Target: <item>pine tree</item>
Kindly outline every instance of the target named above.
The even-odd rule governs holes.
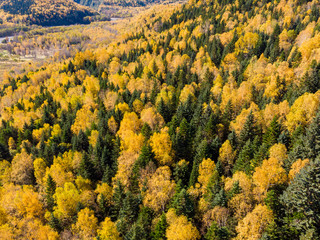
[[[87,153],[84,152],[82,156],[82,161],[81,159],[80,167],[78,171],[78,174],[83,177],[83,178],[93,180],[91,179],[96,179],[95,173],[94,166],[89,157]]]
[[[166,230],[168,226],[165,213],[163,213],[158,223],[156,224],[154,232],[152,234],[152,239],[155,240],[166,240]]]
[[[314,159],[320,154],[320,112],[319,110],[316,116],[313,120],[313,121],[307,129],[306,131],[305,142],[305,143],[307,158]]]
[[[173,201],[172,206],[172,207],[176,209],[176,214],[180,215],[184,215],[190,218],[192,218],[194,215],[194,204],[191,199],[189,195],[186,190],[186,189],[183,188],[176,196]]]
[[[254,117],[252,111],[251,111],[247,117],[246,121],[243,127],[243,128],[240,133],[239,140],[240,146],[242,146],[249,140],[253,140],[254,138],[257,134],[257,130],[255,126],[255,122]]]
[[[55,204],[53,196],[55,192],[56,188],[56,184],[51,175],[48,175],[47,179],[46,188],[46,201],[48,210],[51,212],[53,211],[53,208]]]
[[[197,180],[199,173],[199,166],[202,160],[207,157],[208,151],[208,144],[206,140],[203,140],[196,150],[196,154],[194,158],[193,163],[192,169],[189,181],[189,186],[194,186],[194,185],[197,181]]]

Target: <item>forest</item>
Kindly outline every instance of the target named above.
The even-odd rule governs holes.
[[[296,239],[311,240],[320,238],[320,29],[320,3],[316,0],[191,0],[186,4],[157,7],[138,16],[127,30],[104,46],[92,42],[62,58],[53,59],[40,67],[26,68],[20,73],[8,72],[0,84],[0,239],[177,240],[261,240]],[[50,46],[50,36],[55,36],[55,43],[68,46],[69,42],[60,41],[57,35],[44,35],[41,41],[30,40],[30,46],[35,43],[37,48]]]
[[[30,25],[55,26],[61,25],[80,24],[86,24],[91,22],[89,17],[93,17],[98,14],[94,11],[90,9],[77,4],[75,2],[67,0],[2,0],[0,3],[0,25],[8,23],[12,25],[13,24],[18,27],[21,27],[21,25]]]

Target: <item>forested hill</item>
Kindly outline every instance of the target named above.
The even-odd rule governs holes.
[[[91,7],[95,9],[109,7],[113,6],[130,7],[142,7],[154,4],[156,4],[168,2],[175,2],[176,0],[129,0],[73,0],[76,2],[83,5]]]
[[[41,68],[17,76],[10,73],[0,87],[0,184],[0,239],[151,239],[186,240],[207,239],[232,240],[252,239],[320,239],[319,205],[320,195],[320,130],[320,34],[319,1],[281,0],[238,0],[190,1],[187,5],[171,9],[150,13],[139,18],[133,32],[125,35],[122,40],[105,48],[88,50],[60,63],[47,64]]]
[[[76,24],[91,23],[88,17],[98,14],[90,9],[77,4],[70,0],[2,0],[0,3],[0,17],[3,23],[10,22],[8,23],[33,24],[47,26],[65,25]]]

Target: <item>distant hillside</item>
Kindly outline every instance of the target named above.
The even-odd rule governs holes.
[[[164,0],[73,0],[76,2],[82,5],[90,7],[96,9],[103,8],[107,6],[111,6],[130,7],[141,7],[146,6],[151,4],[167,2]],[[175,2],[175,0],[171,1],[169,2]]]
[[[32,25],[33,24],[45,26],[66,25],[74,24],[78,23],[80,24],[89,23],[90,21],[89,17],[97,14],[94,11],[86,7],[80,5],[70,0],[4,0],[0,2],[0,17],[3,22],[16,23],[20,23],[28,25]]]
[[[98,8],[103,1],[104,0],[74,0],[75,2],[85,6],[87,6],[95,9],[99,9]]]

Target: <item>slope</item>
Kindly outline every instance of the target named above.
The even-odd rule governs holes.
[[[320,40],[319,1],[271,0],[257,1],[234,0],[192,1],[187,4],[141,16],[130,32],[108,47],[80,52],[66,61],[46,65],[41,68],[18,75],[9,75],[0,87],[0,106],[1,188],[1,233],[5,236],[29,239],[33,236],[46,235],[52,238],[107,239],[166,239],[170,240],[223,239],[318,239],[320,234],[319,221],[319,203],[320,95]]]
[[[9,22],[25,24],[29,25],[33,24],[45,26],[66,25],[75,24],[90,23],[88,16],[94,16],[96,13],[88,8],[82,6],[77,4],[72,1],[66,0],[5,0],[0,2],[0,10],[1,8],[0,16],[3,22]]]

